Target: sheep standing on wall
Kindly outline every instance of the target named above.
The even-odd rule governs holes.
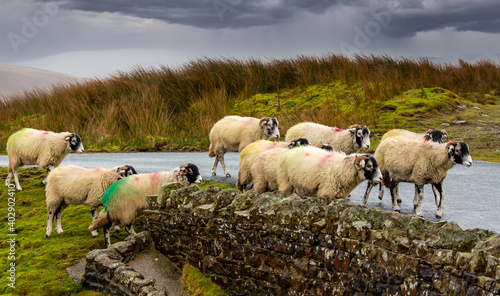
[[[331,146],[334,150],[343,152],[347,154],[358,152],[362,148],[366,149],[370,148],[370,131],[366,126],[352,125],[348,129],[344,130],[311,122],[303,122],[293,126],[286,132],[285,141],[290,141],[291,139],[303,137],[307,138],[313,145],[321,145],[326,144]]]
[[[280,136],[277,118],[264,117],[260,119],[250,117],[226,116],[214,124],[210,132],[209,139],[210,137],[209,157],[216,157],[212,169],[212,175],[216,176],[216,170],[219,160],[226,176],[231,177],[226,168],[223,155],[227,152],[241,152],[248,144],[261,139],[268,139],[271,137],[278,139]]]
[[[246,187],[253,179],[251,169],[255,159],[263,152],[267,150],[278,148],[291,148],[295,146],[304,145],[309,145],[308,140],[304,138],[294,139],[294,140],[290,142],[283,142],[263,140],[259,140],[251,143],[244,148],[241,152],[239,156],[239,169],[238,173],[236,186],[239,190],[243,191]]]
[[[365,154],[354,154],[346,155],[345,153],[336,151],[330,152],[324,150],[317,147],[312,146],[310,147],[298,147],[284,152],[280,157],[278,163],[278,186],[284,197],[288,196],[294,191],[301,196],[312,196],[325,197],[330,199],[347,198],[355,187],[365,180],[370,180],[374,182],[381,182],[382,176],[376,160],[373,156]]]
[[[56,219],[56,230],[59,234],[63,232],[61,224],[61,217],[62,213],[67,206],[71,204],[76,205],[84,204],[90,206],[93,222],[97,217],[98,206],[102,205],[101,200],[102,196],[111,185],[120,179],[137,173],[132,166],[125,165],[125,166],[108,169],[100,168],[90,169],[74,166],[64,166],[55,168],[48,177],[48,181],[46,189],[47,219],[46,238],[51,235],[54,216]],[[97,231],[92,231],[92,236],[96,237],[98,235]]]
[[[469,149],[466,143],[453,141],[443,144],[428,142],[415,142],[399,141],[392,138],[388,138],[380,143],[374,155],[380,166],[383,176],[383,182],[386,187],[390,188],[393,209],[399,213],[400,209],[397,201],[398,197],[397,187],[399,182],[408,182],[413,183],[417,186],[418,196],[418,200],[414,200],[414,207],[418,216],[422,216],[422,212],[423,188],[424,184],[432,184],[436,196],[437,210],[436,216],[439,220],[442,216],[445,193],[443,187],[443,183],[448,171],[456,164],[462,164],[468,166],[472,166],[472,159],[469,153]],[[369,186],[362,203],[365,203],[371,187]]]
[[[6,149],[9,159],[8,174],[4,184],[8,187],[13,176],[17,190],[22,191],[18,177],[18,168],[26,165],[36,165],[47,170],[47,176],[53,168],[58,166],[71,151],[82,152],[84,151],[81,139],[77,134],[66,132],[56,133],[49,131],[45,131],[28,128],[24,128],[12,134],[8,139]],[[46,184],[47,177],[41,183]]]
[[[125,225],[126,231],[130,234],[135,234],[132,224],[136,217],[140,215],[148,206],[146,199],[148,195],[158,194],[160,188],[163,184],[171,182],[178,182],[186,186],[192,183],[200,184],[203,180],[196,165],[188,163],[176,168],[169,172],[160,172],[145,174],[140,174],[121,179],[110,186],[103,196],[101,201],[104,206],[97,219],[93,221],[89,227],[89,231],[93,231],[98,229],[104,227],[104,235],[106,248],[110,246],[109,230],[113,224],[120,225]]]
[[[444,139],[448,137],[448,133],[444,130],[429,129],[426,133],[420,133],[418,134],[407,130],[401,129],[394,129],[385,133],[382,138],[381,141],[391,138],[402,141],[415,142],[422,142],[431,141],[437,143],[443,143]],[[369,193],[374,185],[368,182],[368,186],[363,199],[362,204],[366,205]],[[383,198],[384,191],[382,182],[379,185],[379,192],[378,196],[381,201]],[[435,186],[431,186],[434,193],[436,205],[440,204],[439,203],[438,196]],[[398,204],[402,202],[399,194],[399,186],[397,185],[395,189]],[[418,189],[415,184],[415,189],[414,204],[417,204],[418,200]]]
[[[287,148],[279,147],[264,151],[256,157],[251,166],[251,175],[253,179],[253,189],[257,191],[259,194],[268,191],[273,191],[278,190],[277,176],[278,172],[278,160],[280,155],[286,151],[293,148],[310,145],[307,139],[303,138],[299,138],[290,143]]]

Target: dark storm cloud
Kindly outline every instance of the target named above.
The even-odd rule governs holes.
[[[436,0],[432,1],[414,0],[338,0],[334,1],[322,0],[272,0],[268,1],[234,0],[145,0],[141,1],[131,0],[65,0],[61,6],[62,9],[98,12],[120,13],[126,15],[149,19],[156,19],[171,23],[201,28],[243,28],[266,25],[272,25],[292,20],[302,12],[309,12],[315,14],[320,14],[333,7],[346,7],[357,11],[369,21],[373,13],[387,9],[388,4],[397,6],[397,13],[392,13],[390,25],[381,33],[393,37],[410,37],[419,32],[438,30],[447,27],[453,27],[458,31],[474,31],[492,33],[500,33],[500,5],[498,0]]]
[[[96,12],[120,13],[126,15],[149,19],[156,19],[170,23],[179,24],[201,28],[244,28],[265,25],[270,25],[293,19],[299,13],[305,11],[318,14],[322,13],[329,8],[343,1],[315,0],[291,0],[269,1],[234,0],[173,0],[169,1],[149,0],[134,1],[130,0],[67,0],[60,3],[61,9]],[[40,0],[44,2],[51,2],[54,0]]]

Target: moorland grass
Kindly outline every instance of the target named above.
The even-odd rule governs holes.
[[[462,60],[457,64],[436,64],[427,59],[396,59],[386,56],[360,55],[350,58],[342,55],[329,54],[322,56],[300,56],[288,59],[273,59],[265,61],[258,59],[239,60],[232,58],[211,59],[205,58],[192,61],[177,69],[162,67],[151,69],[138,68],[130,73],[118,73],[107,79],[95,79],[77,83],[61,85],[49,91],[36,90],[15,96],[0,104],[0,151],[5,151],[5,144],[9,135],[23,126],[46,130],[76,132],[82,137],[88,151],[197,150],[206,150],[209,144],[208,135],[211,128],[216,121],[228,114],[241,115],[255,114],[254,108],[234,108],[242,101],[260,94],[266,99],[266,94],[276,94],[279,99],[287,96],[290,91],[311,90],[311,97],[315,96],[314,88],[332,88],[332,95],[328,97],[331,108],[310,109],[300,108],[288,112],[285,105],[278,103],[273,113],[279,118],[283,130],[312,115],[320,123],[343,127],[354,122],[368,124],[376,128],[380,121],[378,110],[376,106],[412,90],[440,87],[474,103],[487,104],[496,104],[500,88],[500,67],[498,63],[487,61],[468,63]],[[354,118],[345,114],[346,107],[348,111],[359,110]]]

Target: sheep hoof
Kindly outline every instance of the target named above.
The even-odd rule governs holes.
[[[230,178],[232,176],[228,173],[226,173],[226,177]]]
[[[436,214],[436,218],[439,219],[443,218],[442,217],[442,216]]]
[[[401,199],[397,199],[397,203],[402,203],[402,200]]]
[[[213,174],[211,175],[216,176],[216,173],[214,172],[211,173]]]
[[[398,209],[393,211],[396,211],[394,212],[400,213],[400,210]]]
[[[417,205],[414,205],[414,210],[418,209],[417,208]]]

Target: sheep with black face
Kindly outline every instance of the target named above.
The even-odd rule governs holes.
[[[54,216],[56,219],[56,230],[59,234],[63,232],[61,224],[61,216],[63,211],[71,204],[76,205],[84,204],[90,206],[93,220],[97,219],[98,209],[102,204],[101,201],[102,196],[111,185],[120,179],[137,173],[132,166],[127,165],[118,167],[110,169],[101,168],[89,169],[76,166],[63,166],[55,168],[48,177],[48,182],[46,188],[47,219],[46,238],[51,235]],[[97,231],[93,231],[92,236],[97,237]]]
[[[373,156],[366,154],[354,154],[346,155],[345,153],[335,151],[331,152],[312,146],[308,147],[298,147],[284,152],[280,157],[278,163],[278,186],[284,197],[288,196],[294,192],[301,196],[320,197],[325,197],[330,199],[347,198],[354,188],[365,180],[370,180],[374,182],[380,182],[382,178],[377,162]]]
[[[226,116],[214,124],[210,132],[209,139],[210,137],[209,157],[216,157],[212,169],[212,175],[216,176],[216,170],[219,160],[226,176],[231,177],[226,168],[223,155],[227,152],[240,152],[249,144],[255,141],[263,139],[266,140],[272,137],[277,139],[281,136],[278,127],[278,120],[275,118],[264,117],[260,119],[251,117],[230,116]]]
[[[451,141],[445,144],[441,144],[432,142],[415,142],[399,141],[392,138],[388,138],[380,143],[374,155],[378,162],[383,175],[383,182],[386,187],[390,188],[393,210],[399,212],[398,197],[397,187],[399,182],[406,182],[413,183],[417,186],[418,196],[418,200],[414,200],[414,207],[418,216],[422,216],[422,212],[423,188],[424,184],[432,184],[436,198],[437,211],[436,216],[438,219],[442,217],[445,192],[443,187],[443,183],[447,175],[448,170],[455,166],[455,164],[462,164],[468,167],[472,165],[472,159],[470,155],[468,145],[463,142],[459,142]],[[370,189],[372,188],[368,187],[363,202],[365,203]]]
[[[58,166],[69,153],[73,151],[82,153],[84,150],[81,139],[77,134],[66,132],[56,133],[49,131],[38,130],[29,128],[24,128],[11,135],[8,139],[6,148],[9,159],[8,174],[4,184],[8,187],[13,176],[17,190],[22,191],[18,177],[18,168],[26,165],[36,165],[47,170],[47,176],[53,168]],[[47,177],[41,183],[46,184]]]
[[[178,182],[185,186],[193,183],[200,184],[203,180],[196,165],[188,163],[176,168],[171,171],[158,172],[154,173],[133,175],[122,179],[110,186],[103,196],[101,201],[104,207],[97,219],[93,221],[89,227],[89,231],[93,231],[98,229],[104,227],[105,246],[109,248],[110,242],[109,231],[112,225],[125,225],[126,231],[130,234],[135,234],[132,224],[136,217],[140,215],[148,206],[146,199],[148,195],[158,194],[160,187],[164,184],[172,182]]]
[[[326,144],[331,146],[333,150],[349,154],[359,152],[362,148],[366,149],[370,148],[370,131],[366,126],[354,125],[351,126],[347,129],[343,130],[335,127],[331,127],[316,123],[310,122],[303,122],[293,126],[286,132],[285,141],[289,141],[293,139],[303,137],[307,138],[312,145],[321,145]]]

